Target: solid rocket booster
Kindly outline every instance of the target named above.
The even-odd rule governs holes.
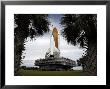
[[[53,54],[53,38],[52,31],[50,31],[50,50],[52,56]]]

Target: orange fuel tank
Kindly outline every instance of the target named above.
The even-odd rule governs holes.
[[[53,34],[55,45],[56,48],[58,48],[58,31],[56,27],[53,29],[53,33],[52,31]]]

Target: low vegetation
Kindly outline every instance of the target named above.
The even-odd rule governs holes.
[[[22,69],[20,70],[19,71],[20,75],[23,76],[90,76],[90,74],[86,72],[84,72],[80,70],[64,71],[44,71],[30,70],[26,70]]]

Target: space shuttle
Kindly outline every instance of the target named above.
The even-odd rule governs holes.
[[[57,28],[56,27],[54,28],[53,29],[50,33],[50,43],[51,55],[53,55],[53,51],[56,49],[59,50],[59,43],[58,45],[59,41],[58,43],[59,39],[59,34]]]
[[[47,50],[47,55],[45,55],[49,57],[50,56],[59,57],[60,52],[59,47],[59,40],[60,36],[59,38],[59,32],[55,26],[51,31],[50,29],[50,47],[48,51]]]

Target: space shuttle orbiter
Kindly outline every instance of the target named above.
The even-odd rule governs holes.
[[[59,57],[60,52],[59,49],[59,33],[56,27],[54,27],[53,30],[50,30],[50,47],[48,51],[47,50],[47,55],[45,55],[49,57],[50,55],[53,56],[51,55],[55,56],[56,54],[56,57]]]

